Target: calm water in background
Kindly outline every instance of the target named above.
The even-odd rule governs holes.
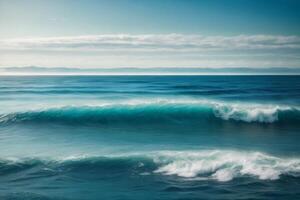
[[[0,199],[7,199],[300,199],[300,76],[71,76],[9,77],[1,76],[0,81]]]

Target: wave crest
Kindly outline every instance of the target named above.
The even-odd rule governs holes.
[[[0,170],[8,170],[11,172],[13,168],[16,172],[37,166],[43,166],[40,168],[55,171],[58,169],[61,172],[71,172],[74,170],[81,173],[85,173],[84,169],[96,169],[101,174],[103,169],[108,173],[121,170],[125,173],[133,171],[137,172],[141,175],[146,175],[157,174],[169,176],[171,175],[181,177],[185,180],[214,180],[222,182],[229,181],[236,178],[243,177],[250,177],[257,178],[261,180],[276,180],[283,176],[287,176],[300,177],[300,158],[292,158],[278,157],[259,152],[248,152],[229,150],[196,150],[194,151],[166,151],[146,152],[126,153],[115,155],[91,156],[71,156],[64,158],[48,159],[12,159],[0,160]]]
[[[280,122],[300,122],[300,109],[296,107],[288,106],[269,105],[249,104],[237,104],[231,103],[187,101],[182,102],[178,101],[155,101],[151,102],[140,102],[133,104],[131,102],[114,104],[107,104],[99,106],[64,106],[56,108],[48,108],[29,111],[8,113],[0,114],[0,123],[19,122],[30,122],[35,121],[44,122],[48,121],[52,122],[57,121],[62,122],[79,122],[83,123],[88,122],[97,122],[108,123],[112,121],[115,122],[117,121],[126,123],[134,121],[149,123],[149,122],[172,121],[188,120],[205,121],[218,121],[222,120],[248,122],[271,123],[279,121]]]

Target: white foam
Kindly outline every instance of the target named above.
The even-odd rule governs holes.
[[[59,156],[30,157],[25,158],[19,157],[11,157],[3,159],[2,160],[9,164],[21,163],[32,160],[38,160],[47,163],[53,163],[76,162],[81,161],[106,158],[116,159],[133,158],[139,162],[136,167],[143,168],[146,164],[144,158],[152,160],[157,166],[156,170],[143,173],[140,175],[151,175],[152,173],[156,173],[168,176],[169,175],[173,175],[181,177],[185,180],[214,180],[224,182],[232,180],[239,177],[253,177],[262,180],[277,180],[283,175],[295,176],[296,177],[300,176],[300,157],[291,158],[274,156],[260,152],[252,152],[232,150],[211,150],[177,151],[150,151],[114,153],[96,154],[83,154]]]
[[[164,152],[160,152],[155,159],[155,162],[161,165],[155,172],[167,175],[175,175],[186,178],[209,178],[221,181],[229,181],[236,177],[247,176],[257,177],[262,180],[274,180],[279,179],[281,175],[286,174],[298,176],[300,173],[300,159],[284,158],[275,157],[265,154],[257,152],[249,152],[227,151],[215,150],[217,151],[200,151]]]
[[[271,123],[278,120],[278,117],[279,111],[289,110],[293,108],[268,105],[262,105],[254,104],[250,105],[232,104],[221,104],[217,103],[214,108],[214,112],[216,116],[221,118],[225,120],[233,119],[233,120],[249,122],[260,122]]]

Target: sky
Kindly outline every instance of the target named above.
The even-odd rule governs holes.
[[[0,0],[0,68],[33,66],[50,67],[101,68],[136,67],[140,68],[159,67],[176,67],[180,68],[189,67],[205,68],[248,67],[258,68],[275,67],[300,68],[300,1],[296,0],[139,0],[18,0]]]

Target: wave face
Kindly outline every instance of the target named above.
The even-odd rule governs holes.
[[[206,103],[194,101],[186,102],[165,101],[135,102],[109,104],[98,106],[64,106],[56,108],[50,108],[27,111],[20,112],[6,113],[0,115],[0,123],[35,122],[53,122],[70,123],[74,122],[87,123],[100,123],[121,122],[125,123],[138,122],[145,123],[167,121],[193,120],[201,122],[202,121],[214,121],[216,122],[221,120],[230,121],[237,121],[250,123],[254,122],[259,123],[272,123],[276,122],[291,123],[296,123],[300,122],[300,109],[296,107],[271,105],[247,104],[221,103]]]
[[[151,175],[175,176],[183,178],[185,180],[214,180],[222,182],[230,181],[236,178],[245,177],[257,178],[261,180],[276,180],[283,176],[300,177],[300,158],[282,158],[273,156],[259,152],[247,152],[224,150],[199,150],[197,151],[172,151],[144,152],[119,155],[99,156],[72,156],[64,158],[52,159],[37,159],[32,158],[14,159],[2,159],[0,162],[1,173],[12,172],[18,173],[33,168],[38,168],[40,165],[40,170],[45,171],[50,171],[54,172],[58,170],[62,173],[68,173],[72,171],[76,171],[76,173],[85,173],[84,169],[96,169],[99,173],[104,170],[108,173],[113,173],[119,170],[124,171],[134,171],[140,175]]]

